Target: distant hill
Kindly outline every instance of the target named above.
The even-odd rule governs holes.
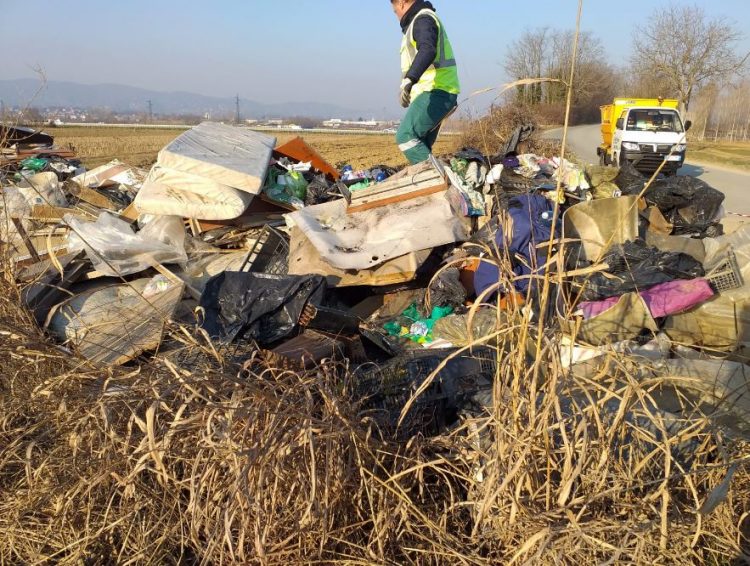
[[[215,114],[235,113],[235,101],[233,97],[224,98],[207,96],[186,92],[162,92],[115,84],[88,85],[61,81],[48,81],[43,90],[35,96],[40,87],[38,79],[16,79],[12,80],[0,80],[0,98],[7,106],[61,107],[92,108],[107,108],[116,112],[146,112],[148,99],[152,101],[154,114],[185,114],[202,115],[208,112]],[[304,116],[314,118],[330,118],[355,119],[368,113],[364,110],[353,110],[330,104],[311,102],[294,102],[274,104],[265,104],[250,100],[240,99],[241,113],[244,118],[284,118],[292,116]]]

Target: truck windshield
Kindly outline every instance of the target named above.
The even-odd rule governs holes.
[[[627,126],[627,131],[655,131],[683,133],[683,126],[678,113],[672,110],[657,110],[631,110],[628,115]]]

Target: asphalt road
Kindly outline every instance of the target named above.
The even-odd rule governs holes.
[[[750,214],[750,173],[743,173],[725,169],[717,166],[692,164],[690,160],[690,150],[688,145],[688,162],[680,169],[679,174],[699,177],[713,187],[721,191],[726,195],[725,208],[729,213]],[[598,163],[596,149],[601,142],[599,125],[574,126],[568,130],[568,147],[582,160],[591,163]],[[556,129],[545,132],[545,137],[552,139],[562,139],[562,129]]]

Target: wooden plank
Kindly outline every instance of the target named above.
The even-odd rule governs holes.
[[[363,194],[353,194],[349,206],[356,206],[381,199],[388,198],[399,195],[407,195],[431,187],[445,183],[444,179],[438,178],[427,180],[418,183],[410,184],[385,190],[373,191],[357,191]]]
[[[13,217],[11,219],[17,231],[21,237],[32,259],[36,262],[40,262],[41,259],[28,234],[24,228],[20,219]]]
[[[378,183],[370,187],[352,192],[352,201],[368,196],[378,195],[394,191],[431,183],[445,182],[445,178],[436,171],[427,171],[419,174],[397,180],[393,182],[387,181]]]
[[[81,185],[76,185],[77,188],[72,191],[78,198],[88,203],[101,209],[116,211],[120,210],[123,207],[118,203],[95,190],[79,186]]]
[[[45,205],[34,205],[30,214],[27,218],[35,221],[47,223],[50,222],[59,222],[63,219],[64,215],[69,214],[87,219],[87,220],[96,218],[88,212],[77,208],[68,208]]]
[[[136,222],[139,216],[139,213],[133,202],[118,214],[120,218],[127,221],[131,223]]]
[[[448,189],[448,184],[444,181],[439,184],[434,186],[403,194],[396,195],[352,206],[347,209],[348,214],[385,206],[396,203],[414,199],[419,197],[431,195]]]

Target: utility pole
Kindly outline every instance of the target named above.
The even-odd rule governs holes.
[[[236,112],[235,121],[237,125],[239,125],[241,120],[240,111],[240,100],[239,95],[236,95],[235,101],[236,103]]]
[[[147,102],[148,104],[148,109],[149,123],[153,123],[153,115],[152,104],[152,100],[149,99]]]
[[[4,100],[0,99],[0,123],[4,122],[5,118],[5,107]]]

